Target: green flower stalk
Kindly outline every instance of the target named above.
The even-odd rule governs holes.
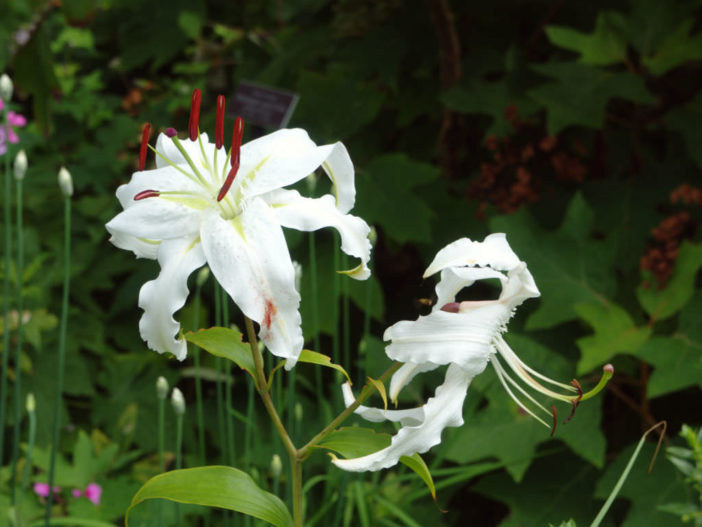
[[[2,371],[0,375],[0,430],[4,430],[5,422],[7,379],[7,374],[9,363],[10,344],[9,321],[10,304],[9,303],[10,289],[9,272],[11,264],[12,245],[11,234],[11,186],[9,144],[8,140],[8,151],[5,156],[4,199],[4,257],[3,292],[3,316],[4,323],[2,345]],[[4,74],[0,77],[0,100],[8,103],[12,96],[13,84],[8,75]],[[3,126],[9,127],[8,110],[8,104],[3,104]],[[2,457],[4,450],[4,434],[0,434],[0,465],[2,465]]]
[[[45,525],[49,527],[53,500],[53,492],[55,472],[55,468],[60,426],[60,411],[62,400],[64,380],[66,339],[68,310],[68,300],[70,287],[71,221],[71,198],[73,194],[73,185],[71,175],[65,167],[61,167],[58,176],[58,184],[64,198],[64,268],[62,301],[60,325],[58,357],[57,386],[55,397],[54,416],[52,439],[52,446],[49,467],[49,477],[48,481],[49,493],[46,504]]]
[[[156,383],[156,387],[158,402],[158,451],[159,469],[161,472],[165,472],[164,449],[165,410],[165,400],[167,396],[169,388],[167,380],[163,377],[159,376]]]
[[[183,423],[185,411],[185,404],[184,397],[180,389],[174,386],[171,397],[171,401],[176,417],[176,445],[175,449],[176,457],[176,469],[178,470],[182,468],[182,449],[183,427]],[[181,526],[181,518],[178,504],[176,502],[176,509],[177,525]]]
[[[36,433],[36,404],[34,395],[31,392],[27,394],[25,408],[29,418],[28,444],[23,473],[20,488],[20,493],[17,507],[20,509],[22,498],[27,488],[29,481],[32,462],[32,457]]]
[[[17,304],[18,320],[15,357],[14,421],[11,469],[11,503],[15,504],[16,494],[17,460],[19,456],[19,450],[21,423],[21,408],[20,404],[21,396],[21,353],[23,341],[23,267],[24,255],[23,232],[23,181],[27,168],[27,157],[24,150],[20,150],[14,159],[13,171],[16,182],[16,213],[17,235],[17,253],[16,257],[17,277]]]

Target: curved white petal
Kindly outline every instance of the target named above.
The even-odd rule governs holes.
[[[241,147],[241,164],[231,191],[236,201],[257,196],[292,184],[306,177],[321,166],[329,173],[337,192],[337,207],[344,213],[352,208],[355,197],[355,188],[353,184],[353,167],[343,146],[339,143],[332,145],[317,146],[309,137],[305,131],[300,129],[280,130],[250,142]]]
[[[187,352],[187,344],[184,340],[173,337],[180,332],[180,324],[173,319],[173,314],[183,306],[188,295],[187,280],[190,274],[205,263],[205,257],[196,237],[184,237],[161,242],[158,251],[158,260],[161,266],[160,274],[156,279],[145,283],[140,290],[138,304],[144,311],[139,323],[140,333],[149,348],[161,353],[170,352],[180,360],[185,359]]]
[[[368,238],[370,228],[365,221],[358,217],[340,212],[336,207],[333,196],[328,194],[317,198],[304,198],[295,190],[277,190],[265,196],[267,202],[272,205],[273,210],[281,225],[303,231],[313,231],[325,227],[333,227],[338,231],[341,237],[341,247],[344,252],[361,260],[361,264],[351,276],[358,279],[366,279],[371,275],[367,265],[370,258],[371,244]]]
[[[184,139],[179,139],[180,143],[198,169],[204,169],[213,157],[214,153],[215,145],[208,142],[208,136],[205,132],[200,135],[200,140],[192,141],[188,138]],[[171,138],[162,133],[157,137],[156,148],[156,164],[157,168],[169,166],[169,161],[176,165],[187,165],[187,161],[176,146]],[[205,152],[205,157],[202,156],[202,148]],[[203,143],[201,149],[200,143]]]
[[[426,316],[421,316],[415,321],[401,321],[386,329],[383,339],[392,341],[386,348],[386,354],[393,360],[418,364],[429,362],[437,364],[446,364],[455,363],[474,375],[481,373],[485,368],[493,349],[493,339],[510,316],[510,311],[498,302],[490,302],[467,313],[450,313],[442,311],[435,311]]]
[[[519,266],[509,272],[507,281],[500,296],[500,301],[507,304],[511,309],[521,304],[525,299],[539,297],[540,293],[531,274],[528,270],[525,263],[521,262]]]
[[[390,446],[372,454],[354,459],[336,459],[332,462],[341,469],[352,471],[375,471],[395,465],[401,457],[425,452],[441,441],[441,434],[445,427],[463,425],[462,409],[467,390],[474,375],[453,364],[447,370],[444,383],[438,387],[434,397],[430,398],[423,407],[424,417],[421,422],[415,425],[409,425],[402,427],[393,438]]]
[[[260,324],[260,337],[272,353],[287,360],[286,369],[292,368],[295,364],[303,345],[299,308],[300,298],[294,283],[294,270],[281,227],[270,208],[260,199],[254,199],[240,215],[232,220],[223,220],[215,210],[207,211],[203,219],[201,234],[203,249],[211,270],[219,282],[246,316]]]
[[[477,280],[496,278],[500,280],[504,286],[508,278],[502,273],[489,268],[475,267],[450,267],[441,270],[441,279],[437,284],[435,290],[437,297],[437,301],[433,309],[438,310],[446,304],[454,301],[456,294],[466,287],[470,286]]]
[[[201,211],[186,206],[181,204],[155,197],[142,200],[121,212],[105,225],[112,236],[116,233],[156,241],[179,238],[192,235],[198,232],[200,224]]]
[[[156,259],[158,254],[158,249],[161,242],[153,241],[137,238],[133,236],[116,231],[111,233],[110,242],[114,245],[119,248],[132,251],[136,256],[138,258]]]
[[[370,422],[380,422],[388,420],[395,422],[400,422],[403,426],[420,424],[424,418],[424,411],[422,407],[404,410],[386,410],[360,405],[354,412]],[[348,407],[355,402],[351,388],[348,383],[343,383],[342,389],[345,405]]]
[[[507,243],[505,233],[495,233],[487,236],[483,242],[472,241],[467,238],[463,238],[449,244],[439,251],[432,262],[424,273],[425,278],[447,267],[470,266],[489,266],[496,270],[508,271],[516,267],[521,262]]]
[[[196,195],[200,195],[204,198],[208,197],[203,187],[186,176],[181,172],[170,166],[139,172],[135,172],[129,182],[118,187],[116,194],[123,208],[126,209],[132,206],[140,205],[142,201],[134,201],[134,196],[143,191],[150,190],[186,193]],[[145,198],[144,202],[151,200],[155,200],[157,198]]]
[[[439,365],[431,362],[417,364],[415,363],[409,362],[402,365],[393,375],[390,382],[389,395],[392,402],[396,401],[400,391],[408,384],[409,384],[416,375],[433,370],[439,367]]]

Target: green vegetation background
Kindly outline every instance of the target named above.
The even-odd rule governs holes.
[[[184,389],[192,417],[193,369],[146,350],[137,330],[139,286],[157,273],[157,266],[111,247],[103,224],[119,210],[114,191],[136,168],[141,124],[184,129],[191,89],[203,89],[201,129],[213,132],[216,94],[231,96],[242,79],[298,92],[301,98],[290,125],[304,127],[318,144],[343,140],[357,169],[357,214],[378,228],[371,285],[348,283],[351,371],[378,375],[384,368],[381,333],[389,324],[425,313],[435,282],[420,278],[436,249],[461,236],[477,239],[501,230],[533,273],[543,298],[525,304],[511,324],[508,339],[521,358],[551,376],[593,385],[604,363],[613,362],[616,374],[605,394],[581,406],[572,422],[559,426],[554,438],[535,421],[519,413],[489,371],[474,380],[467,399],[464,427],[446,430],[442,444],[427,457],[439,487],[438,510],[421,483],[401,469],[357,477],[341,474],[321,455],[305,467],[307,477],[326,473],[339,490],[331,497],[313,489],[308,496],[308,518],[328,500],[334,504],[316,518],[320,525],[332,525],[335,517],[359,526],[363,506],[372,525],[468,525],[543,526],[573,517],[579,525],[590,521],[613,485],[641,432],[660,419],[667,419],[669,445],[682,424],[702,424],[702,301],[697,274],[702,262],[699,226],[702,201],[702,38],[699,1],[564,1],[356,0],[239,1],[171,0],[8,0],[0,5],[0,68],[15,80],[14,109],[27,115],[31,124],[18,132],[31,164],[25,182],[26,238],[25,305],[31,312],[23,358],[24,389],[36,393],[38,417],[36,475],[46,466],[56,368],[56,323],[60,293],[61,199],[55,181],[59,165],[69,167],[76,185],[71,303],[62,460],[71,482],[98,481],[104,488],[103,503],[95,509],[87,500],[67,504],[68,513],[118,522],[139,484],[156,471],[155,378],[161,374]],[[697,500],[667,459],[661,458],[649,477],[641,460],[608,518],[609,525],[674,525],[678,518],[657,509],[662,504]],[[303,272],[303,324],[307,340],[320,333],[323,352],[331,354],[333,332],[343,333],[338,300],[332,297],[332,235],[317,233],[320,312],[318,327],[312,325],[309,272]],[[333,412],[333,402],[315,400],[311,372],[301,369],[297,398],[304,412],[297,434],[301,442]],[[241,460],[265,488],[275,441],[261,418],[251,459]],[[439,378],[427,375],[407,389],[401,404],[417,404],[430,393]],[[309,271],[308,238],[286,231],[295,258]],[[234,373],[234,407],[244,413],[248,391],[242,374]],[[194,416],[185,435],[186,466],[197,465]],[[208,429],[217,429],[212,377],[205,379]],[[208,435],[208,462],[221,459],[217,434]],[[371,337],[359,347],[365,308],[372,315]],[[324,372],[330,401],[335,401],[333,377]],[[192,320],[192,301],[179,314],[182,321]],[[212,324],[212,314],[203,308],[200,325]],[[205,306],[212,300],[211,282],[203,290]]]

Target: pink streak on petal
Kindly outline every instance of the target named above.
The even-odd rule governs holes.
[[[98,484],[94,483],[90,483],[85,490],[85,496],[95,505],[99,505],[102,492],[102,488]]]

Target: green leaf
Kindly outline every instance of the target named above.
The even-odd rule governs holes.
[[[685,306],[692,296],[695,290],[694,286],[696,274],[702,265],[702,244],[694,245],[684,241],[680,247],[673,275],[664,290],[659,290],[653,284],[646,288],[640,286],[637,290],[637,294],[639,301],[645,310],[651,317],[652,321],[658,321],[672,316]]]
[[[389,434],[375,432],[372,428],[355,427],[344,427],[334,431],[314,448],[323,448],[334,451],[346,458],[354,458],[368,455],[390,446],[392,438]],[[415,453],[411,456],[402,456],[399,461],[418,474],[425,483],[430,491],[434,500],[436,501],[436,492],[433,480],[428,467],[419,454]]]
[[[115,527],[114,524],[98,520],[81,518],[69,516],[68,517],[52,518],[49,523],[50,526],[86,527]],[[28,527],[42,527],[46,524],[44,520],[41,520],[30,523]]]
[[[436,503],[436,490],[432,476],[428,467],[422,458],[417,452],[411,456],[402,456],[399,461],[408,467],[420,476],[430,491],[433,499]]]
[[[626,22],[621,14],[615,12],[603,11],[598,14],[593,34],[586,34],[568,27],[554,26],[548,26],[544,29],[550,41],[557,46],[580,53],[580,63],[605,66],[622,62],[626,59],[627,49],[627,44],[623,28]]]
[[[702,93],[698,93],[698,95],[685,104],[677,107],[668,112],[664,119],[670,129],[678,132],[681,136],[686,147],[688,153],[693,160],[697,163],[698,167],[702,167],[702,134],[699,133],[699,124],[702,120]]]
[[[690,61],[702,59],[702,32],[698,32],[693,35],[689,35],[695,25],[695,20],[691,18],[684,21],[671,33],[666,36],[654,53],[642,57],[641,61],[653,75],[659,76],[684,63]]]
[[[161,498],[177,502],[212,507],[217,507],[242,513],[265,521],[279,527],[293,527],[293,520],[284,503],[276,496],[259,488],[248,474],[235,468],[222,466],[209,466],[171,471],[154,477],[145,483],[134,497],[125,517],[125,524],[128,525],[129,512],[137,505],[146,500]]]
[[[651,335],[651,327],[637,327],[628,312],[613,302],[604,303],[598,302],[576,304],[575,312],[593,328],[594,334],[577,340],[577,344],[581,351],[581,357],[578,362],[577,373],[581,374],[589,372],[594,368],[607,362],[618,353],[626,353],[635,354]]]
[[[332,362],[330,357],[328,356],[311,350],[303,349],[298,358],[298,362],[313,364],[319,365],[337,370],[345,376],[350,385],[352,384],[351,380],[345,369],[341,366]]]
[[[613,73],[590,65],[572,62],[558,62],[531,66],[534,70],[556,81],[544,84],[530,91],[529,96],[544,107],[547,113],[547,127],[550,134],[555,135],[568,126],[579,125],[598,129],[604,127],[606,106],[614,98],[645,104],[654,104],[655,100],[647,90],[642,78],[627,72]]]
[[[233,362],[246,371],[255,379],[255,368],[249,344],[242,342],[242,334],[235,330],[229,328],[217,327],[213,327],[208,329],[202,329],[196,332],[189,332],[184,335],[187,340],[215,356],[227,359]]]
[[[357,188],[357,202],[356,213],[370,223],[379,225],[387,236],[399,243],[414,242],[429,242],[431,237],[430,225],[434,213],[421,197],[421,191],[417,188],[431,183],[438,178],[439,171],[435,166],[413,160],[401,153],[383,155],[375,158],[368,163],[363,171],[359,171],[356,182]]]
[[[554,232],[542,229],[524,209],[513,215],[496,216],[489,222],[492,232],[505,232],[511,246],[522,261],[526,262],[542,295],[538,300],[540,306],[527,320],[526,329],[545,329],[579,317],[574,307],[578,303],[600,302],[605,304],[606,298],[614,294],[616,283],[612,272],[613,250],[605,241],[594,239],[590,235],[593,213],[581,194],[577,193],[571,201],[560,229]]]

